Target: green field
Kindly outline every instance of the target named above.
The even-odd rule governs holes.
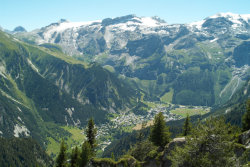
[[[175,114],[180,115],[183,117],[186,117],[188,113],[189,116],[196,115],[202,115],[207,113],[211,111],[210,110],[209,108],[203,109],[205,108],[178,108],[174,110],[171,110],[170,112]]]
[[[64,139],[68,147],[67,147],[69,152],[71,152],[71,147],[78,146],[80,146],[83,141],[85,140],[85,135],[81,132],[83,132],[83,129],[80,129],[76,127],[72,127],[64,126],[62,128],[70,133],[72,135],[69,137],[65,137]],[[55,158],[55,155],[57,155],[60,149],[60,142],[61,142],[63,138],[59,138],[56,140],[50,137],[48,138],[49,142],[49,145],[48,143],[46,152],[54,158]]]
[[[173,95],[174,92],[172,88],[170,88],[170,91],[164,94],[160,99],[162,102],[168,103],[172,103],[172,99]]]

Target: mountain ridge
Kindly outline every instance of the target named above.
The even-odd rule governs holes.
[[[108,67],[112,71],[122,77],[130,81],[131,84],[153,96],[160,98],[164,96],[163,92],[167,93],[170,88],[174,89],[173,103],[182,104],[210,106],[227,101],[235,91],[233,87],[239,88],[245,81],[249,74],[249,70],[250,60],[241,53],[249,47],[248,42],[250,38],[250,25],[249,14],[242,15],[230,13],[221,13],[206,18],[201,21],[188,24],[169,24],[156,17],[138,17],[134,15],[130,15],[114,18],[109,18],[97,21],[81,23],[62,22],[54,23],[46,27],[27,33],[18,34],[15,36],[28,42],[40,44],[45,43],[53,43],[61,46],[63,52],[70,55],[75,58],[89,62],[95,62],[104,67]],[[200,77],[207,70],[206,80],[211,80],[211,85],[208,90],[201,86],[197,92],[191,85],[192,80],[188,80],[188,85],[176,89],[180,83],[183,77],[192,76],[196,78]],[[200,97],[185,103],[186,99],[189,99],[188,94],[192,97]],[[246,57],[242,62],[240,54]],[[205,99],[201,100],[200,93]],[[234,75],[240,71],[241,75]],[[238,77],[243,75],[247,77]]]

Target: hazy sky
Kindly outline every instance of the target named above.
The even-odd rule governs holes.
[[[98,20],[110,17],[110,18],[132,14],[139,16],[158,16],[170,24],[175,23],[187,23],[200,20],[220,12],[229,12],[241,14],[250,14],[250,0],[0,0],[0,27],[11,30],[20,25],[26,28],[28,31],[48,25],[51,23],[56,22],[62,18],[72,21],[85,21]]]

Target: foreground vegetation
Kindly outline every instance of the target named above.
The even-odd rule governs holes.
[[[209,117],[205,120],[197,120],[195,123],[188,115],[183,123],[182,132],[178,138],[173,139],[168,126],[167,126],[162,113],[157,114],[154,119],[153,124],[148,135],[143,132],[146,126],[145,122],[142,126],[142,130],[137,131],[136,140],[136,144],[132,145],[128,151],[123,156],[117,157],[112,153],[109,158],[97,158],[97,143],[96,139],[97,135],[97,130],[93,119],[90,119],[85,130],[86,137],[79,148],[78,144],[72,147],[62,140],[59,153],[56,158],[54,166],[58,167],[69,167],[91,166],[101,166],[105,164],[107,166],[148,166],[150,162],[154,166],[160,166],[167,163],[168,166],[203,166],[207,167],[218,166],[245,166],[249,165],[250,155],[249,149],[242,142],[240,137],[242,132],[249,132],[250,128],[250,100],[248,100],[246,106],[247,110],[242,118],[242,128],[237,127],[227,123],[223,117]],[[32,138],[23,139],[16,138],[8,140],[0,137],[0,166],[53,166],[53,164],[52,160]],[[68,131],[75,131],[69,128]],[[178,142],[183,144],[177,144]]]
[[[249,150],[239,143],[239,136],[241,132],[240,129],[228,123],[226,123],[224,117],[212,117],[208,118],[204,121],[199,121],[192,125],[189,116],[187,116],[183,126],[183,132],[180,136],[184,136],[184,145],[176,146],[168,153],[167,158],[170,162],[170,166],[176,167],[181,166],[204,166],[208,167],[217,166],[232,166],[243,165],[249,163]],[[118,159],[113,153],[110,158],[95,158],[96,149],[96,143],[95,139],[96,131],[93,120],[89,120],[88,126],[86,131],[87,135],[87,139],[83,144],[80,152],[77,146],[72,150],[72,154],[67,157],[66,148],[64,141],[62,143],[60,153],[57,158],[56,166],[86,166],[90,161],[93,166],[103,164],[111,166],[115,166],[119,165],[124,166],[129,166],[129,162],[133,161],[134,165],[141,166],[145,165],[149,161],[155,161],[158,166],[164,162],[164,155],[167,151],[169,142],[175,142],[171,140],[169,129],[166,125],[163,114],[159,113],[155,117],[149,136],[146,140],[144,134],[140,131],[137,135],[137,143],[131,147],[131,149],[123,156]],[[250,128],[250,100],[247,101],[247,111],[243,117],[243,127],[242,131],[249,130]],[[243,149],[244,153],[240,155],[236,152],[238,148]],[[67,159],[71,159],[69,164],[67,163]],[[145,124],[141,127],[145,128]]]

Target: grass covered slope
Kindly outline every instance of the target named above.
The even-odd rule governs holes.
[[[36,48],[32,46],[27,46],[30,52],[29,57],[30,59],[38,69],[40,74],[47,79],[51,81],[62,90],[66,92],[79,102],[83,104],[88,104],[93,105],[98,108],[102,108],[107,111],[112,110],[120,110],[126,107],[130,107],[135,101],[135,94],[132,88],[127,85],[123,81],[119,80],[116,76],[95,63],[86,65],[86,64],[80,61],[75,60],[72,58],[65,55],[59,51],[54,52],[50,55],[51,50],[44,52],[44,50],[47,50],[51,44],[46,45],[47,48]],[[41,56],[37,55],[41,54]]]

